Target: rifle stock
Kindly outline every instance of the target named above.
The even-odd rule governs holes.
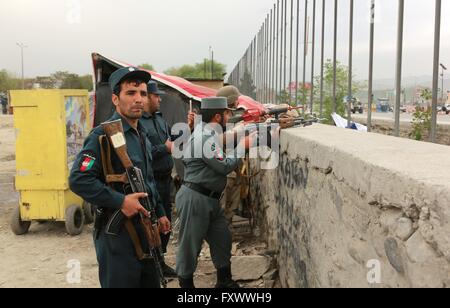
[[[125,169],[128,169],[134,166],[130,159],[127,153],[127,147],[126,143],[122,123],[120,119],[115,121],[102,123],[102,126],[106,134],[114,148],[115,151]]]

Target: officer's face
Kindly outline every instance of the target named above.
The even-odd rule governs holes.
[[[145,111],[152,113],[156,112],[160,110],[161,98],[159,95],[154,94],[150,93],[148,96],[148,110]]]
[[[144,111],[144,104],[146,104],[148,99],[147,96],[147,86],[144,82],[139,85],[133,82],[130,83],[126,82],[122,84],[121,91],[119,96],[113,94],[113,103],[116,107],[117,112],[124,117],[135,120],[141,118]]]
[[[229,121],[229,120],[233,115],[232,111],[228,110],[227,109],[224,113],[224,115],[223,124],[227,124]]]

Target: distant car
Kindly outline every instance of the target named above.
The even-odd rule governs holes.
[[[354,114],[358,112],[358,113],[363,114],[364,111],[362,103],[356,98],[352,98],[351,107],[351,112]],[[347,98],[346,96],[345,101]]]
[[[400,108],[400,112],[406,113],[407,111],[407,107],[405,105],[401,105]]]

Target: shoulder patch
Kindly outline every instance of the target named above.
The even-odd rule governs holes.
[[[87,154],[83,154],[81,159],[80,161],[80,165],[79,170],[82,172],[86,172],[90,170],[91,170],[96,160],[96,159],[92,153],[85,153]]]
[[[224,160],[224,152],[223,154],[222,150],[218,149],[214,151],[214,155],[217,160],[222,161]]]

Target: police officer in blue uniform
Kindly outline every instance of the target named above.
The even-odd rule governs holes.
[[[231,256],[232,240],[227,221],[220,205],[220,200],[227,182],[227,175],[235,170],[238,166],[238,158],[225,155],[222,145],[224,128],[232,114],[232,110],[228,108],[226,97],[203,99],[201,103],[201,121],[197,124],[184,152],[185,175],[183,184],[176,197],[176,207],[180,220],[179,243],[176,270],[179,278],[180,288],[194,288],[193,276],[197,266],[197,259],[202,247],[203,240],[207,240],[210,248],[212,260],[217,271],[217,288],[235,288],[240,286],[232,280],[231,269]],[[249,136],[240,141],[240,148],[249,149],[253,136]]]
[[[105,135],[103,128],[99,126],[92,131],[85,141],[82,151],[78,155],[72,168],[69,181],[71,190],[85,200],[98,208],[95,227],[94,240],[99,268],[99,275],[100,283],[103,288],[160,288],[160,279],[157,273],[154,260],[145,258],[138,258],[136,244],[140,244],[142,251],[148,254],[149,250],[148,244],[138,218],[138,212],[148,216],[148,211],[140,204],[139,199],[143,198],[146,194],[127,194],[124,183],[107,183],[106,179],[105,168],[109,161],[116,174],[124,174],[124,169],[112,148],[110,157],[105,158],[103,145],[100,144],[100,137]],[[113,92],[112,100],[116,110],[110,121],[121,119],[123,127],[129,156],[135,166],[143,171],[148,192],[156,207],[156,212],[161,226],[164,232],[169,232],[170,224],[167,218],[154,181],[152,169],[152,160],[150,151],[151,145],[146,136],[147,132],[139,121],[143,113],[144,104],[147,100],[147,83],[151,78],[149,73],[133,68],[122,68],[112,74],[109,80]],[[116,210],[121,210],[126,217],[130,218],[138,239],[134,241],[127,228],[123,228],[118,235],[110,235],[105,232],[106,224]]]
[[[174,166],[174,162],[171,154],[173,146],[173,142],[176,138],[171,135],[171,129],[160,111],[161,97],[165,92],[159,90],[156,82],[152,80],[147,84],[148,98],[148,103],[145,105],[143,117],[141,121],[143,125],[147,130],[149,139],[152,146],[153,168],[156,186],[163,203],[164,209],[169,221],[172,221],[172,202],[171,198],[172,176],[172,170]],[[178,277],[175,271],[163,261],[161,265],[165,277]],[[170,238],[170,233],[165,235],[161,235],[163,253],[167,253],[167,248]]]

